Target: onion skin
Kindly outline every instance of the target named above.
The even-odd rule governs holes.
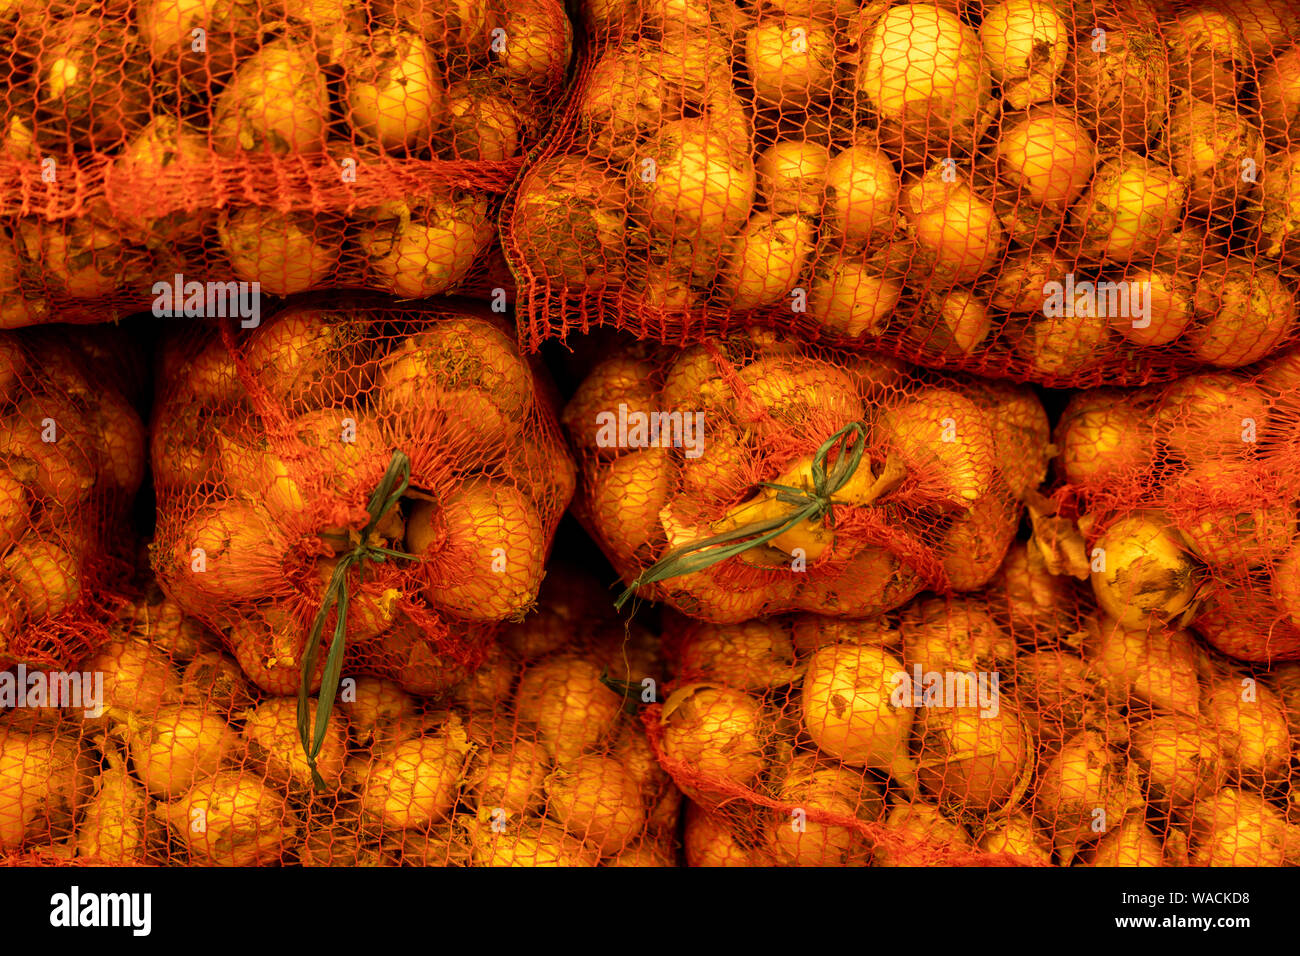
[[[200,782],[176,801],[160,808],[160,812],[187,846],[192,860],[206,865],[235,867],[273,864],[279,862],[286,849],[296,841],[300,827],[297,815],[289,806],[284,795],[265,786],[254,777],[231,771],[222,771]]]
[[[106,712],[123,709],[146,715],[154,713],[165,703],[174,703],[181,690],[181,682],[168,655],[151,643],[141,640],[125,639],[116,641],[101,650],[83,665],[87,672],[103,674],[103,706]],[[111,714],[101,721],[107,723],[111,718]]]
[[[923,707],[918,715],[915,731],[918,779],[924,792],[954,814],[979,816],[1006,808],[1022,797],[1034,765],[1035,741],[1012,707],[1002,703],[995,714],[984,712],[979,705],[963,707]]]
[[[1264,143],[1260,129],[1244,119],[1228,106],[1217,106],[1192,96],[1183,95],[1175,101],[1165,133],[1165,140],[1174,172],[1188,184],[1187,205],[1190,210],[1231,211],[1234,204],[1250,200],[1258,187],[1258,180],[1243,177],[1249,161],[1257,172],[1265,168]]]
[[[1153,257],[1163,237],[1174,232],[1182,221],[1187,189],[1169,167],[1126,151],[1099,164],[1092,185],[1070,212],[1070,224],[1082,238],[1082,252],[1090,258],[1121,262]]]
[[[1199,689],[1203,665],[1202,650],[1189,631],[1152,629],[1131,630],[1104,620],[1096,636],[1088,645],[1088,659],[1100,677],[1107,681],[1120,700],[1138,700],[1170,712],[1191,715],[1197,714]]]
[[[445,93],[433,52],[420,36],[410,31],[378,27],[373,29],[366,45],[350,51],[345,63],[347,115],[352,128],[384,149],[419,148],[427,142],[435,118],[445,114]]]
[[[280,39],[262,47],[258,53],[243,62],[217,100],[213,126],[213,143],[219,151],[229,154],[245,151],[266,151],[276,154],[319,152],[323,148],[330,107],[329,92],[325,77],[318,68],[316,58],[308,46]]]
[[[719,279],[719,289],[735,310],[751,309],[778,304],[795,287],[814,250],[815,228],[813,221],[800,215],[778,216],[768,213],[755,214],[729,245]]]
[[[1197,359],[1219,367],[1240,367],[1260,360],[1279,345],[1295,330],[1300,319],[1293,284],[1265,262],[1232,257],[1226,261],[1211,263],[1200,274],[1194,302],[1197,320],[1185,336],[1191,352]]]
[[[546,159],[524,176],[516,195],[512,235],[528,272],[538,277],[593,291],[622,284],[626,269],[624,217],[629,201],[625,183],[608,175],[602,166],[571,156]]]
[[[962,597],[948,598],[931,597],[911,604],[900,616],[899,627],[902,637],[903,657],[909,669],[920,667],[923,673],[984,670],[997,670],[999,663],[1009,662],[1016,654],[1015,643],[980,600]]]
[[[313,786],[313,777],[298,734],[297,717],[297,700],[293,698],[272,698],[242,713],[242,733],[254,764],[265,768],[267,782],[287,783],[295,789],[306,790]],[[316,759],[316,769],[326,789],[335,789],[342,779],[346,754],[347,734],[343,720],[336,711],[329,716],[321,749]],[[318,702],[313,698],[309,711],[310,725],[315,733]]]
[[[1104,570],[1094,570],[1089,577],[1100,607],[1123,627],[1143,632],[1157,620],[1169,620],[1181,614],[1192,601],[1199,583],[1198,565],[1187,552],[1184,544],[1162,517],[1148,512],[1138,512],[1115,521],[1096,541],[1093,552],[1100,550],[1104,564]]]
[[[795,652],[789,628],[779,621],[760,619],[733,626],[698,624],[688,630],[676,652],[678,672],[743,690],[756,691],[791,683],[798,673],[794,663]]]
[[[865,145],[854,145],[837,153],[826,163],[824,181],[825,199],[820,210],[823,218],[823,228],[843,237],[849,245],[860,245],[876,237],[892,233],[897,220],[897,208],[900,185],[898,174],[892,162],[883,150]]]
[[[282,296],[306,291],[322,284],[334,270],[341,256],[342,237],[335,226],[304,214],[282,214],[278,211],[256,207],[245,207],[232,213],[223,213],[218,225],[218,237],[236,276],[243,281],[259,283],[264,292]]]
[[[759,855],[754,849],[741,844],[723,817],[709,812],[693,801],[687,801],[685,814],[684,853],[687,867],[747,867],[758,864]]]
[[[1242,588],[1218,585],[1209,589],[1192,624],[1195,629],[1208,643],[1221,652],[1239,660],[1268,665],[1278,662],[1300,659],[1300,625],[1286,615],[1280,600],[1268,600],[1260,593],[1252,593]],[[1273,593],[1278,594],[1281,588],[1289,587],[1294,594],[1294,576],[1287,581],[1275,571],[1273,579]]]
[[[978,839],[976,847],[983,852],[1009,855],[1027,863],[1039,865],[1050,865],[1052,852],[1051,845],[1035,827],[1031,818],[1021,811],[1003,821],[991,824]]]
[[[1070,50],[1069,24],[1061,17],[1051,0],[1005,0],[985,10],[979,29],[979,37],[993,78],[1001,84],[1004,97],[1016,107],[1053,98],[1057,76],[1064,66]]]
[[[730,233],[745,223],[754,202],[756,185],[755,170],[749,160],[739,165],[732,157],[733,146],[711,129],[706,120],[687,119],[666,124],[651,141],[643,146],[629,166],[628,181],[629,191],[651,227],[671,236],[691,239],[706,235]],[[643,176],[647,160],[653,162],[653,175],[647,182]]]
[[[150,715],[126,714],[122,719],[136,775],[150,793],[164,799],[176,797],[217,772],[239,755],[239,739],[218,711],[183,704],[163,706]]]
[[[1191,866],[1282,866],[1294,861],[1300,846],[1300,831],[1288,824],[1280,811],[1258,795],[1245,790],[1224,788],[1207,800],[1201,801],[1196,808],[1192,829]]]
[[[1296,81],[1300,73],[1300,49],[1292,49],[1279,54],[1275,60],[1261,69],[1259,75],[1260,114],[1264,134],[1272,145],[1282,149],[1300,140],[1300,82]]]
[[[899,454],[909,473],[940,503],[956,510],[968,509],[991,490],[996,472],[996,454],[993,434],[980,408],[964,396],[951,390],[932,388],[884,412],[877,423],[877,436]]]
[[[900,194],[900,208],[930,273],[929,280],[942,286],[972,282],[996,264],[1004,247],[1004,238],[997,214],[992,204],[959,178],[947,182],[945,164],[931,166],[922,177],[905,186]]]
[[[884,797],[875,786],[853,771],[832,765],[819,765],[811,758],[800,756],[788,768],[777,789],[777,800],[805,812],[801,827],[795,828],[793,815],[776,813],[766,832],[767,843],[778,865],[813,866],[858,866],[868,864],[871,852],[868,841],[852,827],[806,819],[810,812],[867,820],[878,820],[884,813]]]
[[[551,760],[545,748],[534,739],[518,736],[507,742],[499,742],[476,753],[474,767],[468,779],[470,791],[473,795],[476,809],[487,808],[490,812],[500,808],[510,816],[521,816],[542,807],[546,802],[546,781],[551,768]]]
[[[520,720],[529,722],[537,728],[540,740],[547,746],[557,763],[563,764],[575,758],[586,748],[600,743],[614,730],[621,715],[620,698],[600,681],[601,669],[592,663],[570,654],[539,662],[525,669],[516,694],[516,711]]]
[[[42,730],[33,733],[23,726],[0,726],[0,848],[7,852],[17,851],[28,839],[48,838],[50,831],[65,828],[70,832],[75,813],[91,794],[92,771],[89,759],[76,739]]]
[[[1244,458],[1252,449],[1251,433],[1263,433],[1270,413],[1270,403],[1265,391],[1238,377],[1225,373],[1203,373],[1184,377],[1166,389],[1156,409],[1155,421],[1157,434],[1167,450],[1194,464],[1218,460],[1236,461]]]
[[[88,802],[76,831],[74,842],[77,856],[106,865],[127,865],[143,863],[147,848],[145,826],[148,813],[148,798],[143,788],[131,778],[124,763],[115,752],[104,754],[104,764],[94,782],[94,792]]]

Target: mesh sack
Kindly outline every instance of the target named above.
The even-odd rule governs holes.
[[[103,676],[102,714],[14,709],[0,718],[0,851],[6,863],[202,866],[255,865],[351,866],[518,865],[672,865],[676,859],[680,795],[654,759],[640,723],[623,709],[628,686],[663,679],[657,636],[643,627],[628,635],[611,619],[607,601],[589,604],[590,580],[563,573],[547,587],[539,613],[506,628],[480,672],[423,698],[348,665],[317,766],[323,785],[317,790],[297,739],[295,700],[261,691],[220,638],[155,589],[144,592],[115,623],[113,641],[80,667]]]
[[[1103,619],[1084,588],[1047,572],[1035,544],[1014,547],[998,580],[980,594],[945,598],[925,595],[893,614],[854,621],[804,614],[723,626],[682,619],[665,624],[665,647],[673,673],[666,700],[642,715],[659,759],[689,799],[683,841],[687,865],[931,866],[1074,865],[1111,866],[1282,866],[1300,859],[1300,836],[1290,791],[1296,722],[1294,675],[1258,671],[1228,660],[1186,632],[1160,627],[1128,632]]]
[[[61,0],[51,5],[13,4],[0,23],[9,53],[1,67],[4,187],[0,191],[0,323],[10,327],[44,321],[98,321],[152,306],[163,314],[182,308],[158,297],[172,280],[258,282],[262,292],[277,296],[330,287],[379,289],[410,299],[483,283],[499,197],[547,128],[568,68],[573,34],[559,0],[437,4],[426,0],[320,3]]]
[[[1100,605],[1114,618],[1134,628],[1152,618],[1189,625],[1224,654],[1261,665],[1300,659],[1300,554],[1296,521],[1300,502],[1300,481],[1294,469],[1300,435],[1300,355],[1294,351],[1249,370],[1195,374],[1159,389],[1087,392],[1073,398],[1057,427],[1059,488],[1055,496],[1066,514],[1077,516],[1080,542],[1088,547],[1086,562],[1076,569],[1079,579],[1090,579]]]
[[[1238,8],[1135,2],[810,3],[642,2],[584,5],[591,36],[566,110],[544,148],[513,188],[503,220],[503,242],[521,280],[520,333],[531,346],[606,322],[664,344],[682,344],[759,323],[812,340],[881,350],[917,363],[1062,386],[1162,382],[1194,367],[1247,365],[1294,338],[1297,326],[1294,215],[1295,42],[1300,36],[1300,7],[1278,0]]]
[[[544,372],[521,359],[511,335],[485,308],[421,309],[362,299],[340,303],[299,302],[246,336],[208,327],[179,336],[165,345],[151,446],[159,512],[152,559],[163,587],[187,612],[222,632],[253,684],[271,694],[290,694],[306,679],[314,692],[344,653],[350,666],[365,666],[424,694],[444,690],[478,664],[499,621],[524,616],[534,605],[551,539],[574,488],[573,467],[558,432]]]
[[[757,330],[674,352],[637,345],[616,353],[592,371],[571,399],[562,417],[580,457],[581,489],[573,507],[629,588],[643,598],[662,601],[692,616],[718,622],[736,622],[798,608],[854,618],[896,608],[924,589],[967,591],[980,587],[994,575],[1021,522],[1022,497],[1033,492],[1047,471],[1049,429],[1047,415],[1030,388],[910,372],[901,363],[779,341]]]
[[[0,494],[0,605],[0,666],[63,667],[77,661],[107,638],[105,622],[115,606],[118,577],[132,550],[126,520],[145,471],[145,431],[139,413],[119,388],[119,369],[90,359],[98,347],[111,348],[108,339],[89,335],[82,342],[33,330],[0,334]]]

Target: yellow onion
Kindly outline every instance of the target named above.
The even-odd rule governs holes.
[[[1091,258],[1124,261],[1154,256],[1162,238],[1173,232],[1182,220],[1187,188],[1169,167],[1129,151],[1124,151],[1100,163],[1090,187],[1070,211],[1070,223],[1082,238],[1082,252]]]
[[[1147,718],[1133,722],[1130,735],[1133,757],[1144,772],[1150,800],[1179,809],[1193,806],[1198,800],[1209,796],[1219,788],[1224,776],[1224,757],[1216,737],[1213,718],[1208,714],[1202,718],[1180,714],[1153,713]]]
[[[110,719],[113,713],[124,710],[146,715],[154,713],[165,703],[175,703],[181,690],[181,682],[168,655],[152,643],[140,639],[124,638],[113,641],[82,665],[86,671],[103,675],[102,704]]]
[[[809,658],[802,683],[801,704],[804,729],[822,751],[852,766],[886,770],[909,794],[916,791],[916,769],[907,751],[914,715],[912,699],[913,685],[901,661],[883,648],[866,645],[832,644],[821,648]]]
[[[1118,827],[1110,829],[1091,852],[1084,854],[1086,865],[1098,867],[1161,867],[1166,865],[1164,849],[1160,841],[1139,814],[1128,814]]]
[[[176,797],[236,759],[239,753],[239,739],[219,711],[186,704],[166,704],[149,714],[124,713],[119,716],[121,731],[126,737],[135,773],[150,793],[164,799]]]
[[[336,267],[341,253],[342,238],[336,226],[303,213],[283,214],[275,210],[249,206],[223,215],[218,224],[219,240],[236,276],[245,281],[259,283],[263,291],[276,295],[287,295],[308,290],[322,283]]]
[[[100,13],[52,19],[45,24],[37,45],[28,51],[34,59],[36,105],[38,109],[36,132],[38,139],[61,153],[74,143],[104,150],[118,145],[147,121],[149,104],[148,77],[142,62],[140,38],[126,23],[109,14]]]
[[[495,741],[486,741],[484,746],[475,753],[474,762],[467,778],[468,790],[474,797],[476,808],[486,808],[490,811],[504,811],[507,817],[518,817],[539,809],[547,802],[546,782],[553,764],[544,746],[535,739],[511,728],[506,729],[507,736]]]
[[[924,266],[927,281],[943,285],[972,282],[998,262],[1004,243],[1004,238],[997,214],[992,204],[972,188],[967,176],[950,176],[947,165],[940,163],[929,168],[925,174],[904,187],[900,194],[900,206]]]
[[[7,852],[15,852],[29,839],[49,838],[52,833],[71,833],[75,815],[91,794],[92,770],[89,759],[76,738],[44,730],[32,731],[26,727],[0,725],[0,846]]]
[[[1118,310],[1110,318],[1112,328],[1127,340],[1139,346],[1157,346],[1169,344],[1180,336],[1192,321],[1195,311],[1194,302],[1195,288],[1188,278],[1169,268],[1136,266],[1125,271],[1122,282],[1140,285],[1149,314],[1138,317],[1123,312],[1131,310]]]
[[[831,90],[835,65],[835,42],[830,30],[819,22],[793,17],[785,17],[777,19],[761,19],[746,33],[744,63],[756,97],[761,103],[790,108],[806,108],[810,102],[826,97]]]
[[[919,667],[923,673],[984,670],[996,670],[1001,662],[1009,661],[1015,654],[1014,642],[982,604],[971,598],[958,597],[950,599],[928,598],[911,604],[900,618],[899,629],[902,635],[904,660],[910,668]]]
[[[1055,441],[1058,452],[1058,466],[1066,480],[1079,485],[1103,485],[1135,475],[1145,474],[1154,464],[1156,449],[1155,436],[1149,416],[1139,411],[1124,392],[1098,389],[1075,395],[1069,402],[1058,423]]]
[[[364,45],[348,51],[344,62],[347,114],[351,125],[356,131],[384,148],[418,148],[427,141],[434,120],[443,114],[445,92],[433,52],[420,36],[407,30],[375,27]]]
[[[517,190],[511,231],[527,269],[534,275],[594,290],[621,283],[626,268],[624,254],[625,229],[624,218],[629,199],[624,181],[608,174],[603,167],[571,155],[542,160],[523,177]]]
[[[1225,261],[1210,263],[1197,279],[1195,303],[1196,320],[1184,338],[1195,358],[1219,367],[1238,367],[1258,361],[1284,341],[1297,328],[1298,314],[1294,286],[1281,273],[1261,260],[1233,257]],[[1279,177],[1268,177],[1264,183],[1276,182]]]
[[[29,535],[22,540],[0,560],[0,568],[14,597],[32,619],[37,620],[62,614],[81,597],[82,577],[80,563],[76,557],[55,543]]]
[[[740,162],[734,156],[734,147],[703,119],[684,119],[665,124],[651,140],[640,148],[630,165],[628,176],[629,191],[651,227],[667,234],[689,238],[710,234],[729,234],[747,219],[755,196],[755,169],[749,161]]]
[[[888,236],[896,225],[900,183],[898,173],[888,155],[879,148],[864,144],[856,144],[838,152],[826,163],[824,171],[824,201],[821,207],[823,229],[843,238],[849,245],[861,245],[877,237]]]
[[[170,566],[162,570],[183,607],[193,600],[224,606],[261,595],[283,584],[282,559],[289,546],[262,507],[235,500],[228,500],[208,505],[192,514],[178,535]]]
[[[669,759],[685,763],[691,774],[702,778],[699,785],[706,794],[714,793],[709,784],[716,781],[744,787],[752,784],[765,767],[764,751],[770,731],[769,722],[763,712],[759,698],[741,691],[705,684],[691,684],[678,689],[666,701],[660,718],[663,725],[662,751]],[[694,785],[685,789],[688,794],[699,792]]]
[[[111,749],[106,749],[103,756],[103,765],[94,782],[94,789],[77,827],[74,842],[77,856],[106,865],[127,865],[143,863],[147,849],[146,820],[148,813],[148,797],[143,788],[131,777],[121,756]]]
[[[355,236],[382,288],[401,298],[425,298],[445,292],[460,284],[495,236],[495,228],[490,217],[487,200],[470,195],[463,198],[452,196],[432,197],[410,216],[363,227]]]
[[[475,480],[466,482],[437,503],[418,501],[408,519],[406,539],[408,553],[425,556],[441,567],[436,577],[425,589],[429,599],[470,620],[493,621],[521,617],[534,605],[543,574],[545,535],[540,515],[518,490],[503,481]]]
[[[1194,210],[1230,211],[1235,204],[1253,197],[1265,166],[1264,143],[1259,128],[1245,119],[1228,105],[1217,105],[1189,95],[1182,95],[1175,100],[1164,135],[1173,170],[1187,185],[1187,208]]]
[[[346,693],[340,698],[339,707],[347,719],[347,729],[359,745],[392,743],[408,729],[416,725],[418,714],[416,701],[396,683],[376,677],[363,676],[357,678],[350,694]]]
[[[772,854],[780,865],[813,866],[859,866],[868,864],[871,851],[869,842],[853,827],[807,818],[816,815],[828,815],[872,821],[884,815],[884,800],[880,790],[858,773],[832,764],[820,764],[808,755],[799,755],[786,769],[776,789],[776,800],[795,807],[792,813],[775,815],[765,834]]]
[[[1295,539],[1297,528],[1295,504],[1290,501],[1280,501],[1260,490],[1249,466],[1243,463],[1220,461],[1193,462],[1188,469],[1171,480],[1167,487],[1168,503],[1166,508],[1175,526],[1201,561],[1212,566],[1231,568],[1257,567],[1272,563],[1285,553]]]
[[[663,538],[660,515],[667,503],[672,486],[671,451],[665,448],[645,448],[620,457],[601,468],[597,473],[588,494],[591,511],[602,538],[615,556],[628,561],[648,549],[654,549]]]
[[[1260,69],[1258,79],[1261,121],[1264,135],[1273,146],[1283,148],[1300,139],[1300,49],[1294,48],[1281,53],[1271,62]]]
[[[972,843],[969,833],[931,804],[917,802],[898,804],[891,809],[885,819],[886,834],[876,840],[872,862],[877,866],[904,866],[908,867],[944,865],[944,850],[969,848]]]
[[[552,84],[561,79],[572,53],[573,36],[572,27],[564,10],[545,0],[515,0],[501,9],[505,19],[500,29],[505,31],[505,47],[496,53],[494,67],[502,76],[531,84]]]
[[[684,854],[688,867],[739,867],[755,865],[762,857],[755,848],[742,843],[726,818],[708,811],[693,801],[687,801],[685,816],[684,841]]]
[[[1274,51],[1300,40],[1300,17],[1286,0],[1251,0],[1247,3],[1239,3],[1232,0],[1211,0],[1208,6],[1227,15],[1237,23],[1249,50],[1256,62],[1265,61]]]
[[[1014,805],[1024,794],[1034,767],[1034,739],[1010,704],[997,702],[999,691],[995,686],[992,696],[994,709],[987,708],[982,698],[965,706],[925,706],[919,710],[914,733],[917,776],[923,791],[945,808],[956,814],[984,815]]]
[[[178,74],[189,85],[200,87],[226,81],[239,62],[255,53],[268,16],[273,16],[279,4],[267,4],[245,0],[229,3],[212,0],[145,0],[136,14],[138,27],[156,66],[166,79]],[[195,30],[203,30],[205,47],[204,52],[194,51]]]
[[[1168,450],[1194,463],[1217,459],[1240,459],[1250,452],[1259,435],[1263,433],[1270,411],[1269,401],[1263,390],[1229,373],[1202,373],[1181,379],[1166,390],[1156,410],[1155,421],[1158,436]]]
[[[1050,842],[1038,831],[1030,817],[1019,811],[1002,821],[990,824],[979,838],[976,845],[983,852],[1009,855],[1023,861],[1050,866],[1052,850]]]
[[[399,828],[425,826],[449,814],[455,805],[464,767],[471,747],[460,721],[452,717],[442,726],[419,737],[399,741],[375,755],[358,782],[362,811],[369,817],[388,827]]]
[[[1018,530],[1021,510],[1017,500],[1000,476],[990,493],[976,501],[969,512],[956,516],[943,535],[941,547],[942,561],[950,587],[957,592],[974,591],[986,585],[997,572]]]
[[[1163,516],[1150,512],[1136,512],[1113,522],[1097,540],[1093,549],[1091,583],[1099,605],[1124,628],[1143,631],[1154,623],[1177,618],[1192,601],[1200,581],[1200,568]]]
[[[541,741],[560,764],[570,761],[588,747],[600,743],[615,729],[621,713],[620,698],[601,681],[602,669],[591,662],[573,655],[562,655],[543,660],[526,668],[521,676],[516,697],[516,711],[519,719],[535,726]]]
[[[1104,29],[1104,52],[1093,48],[1102,42],[1102,36],[1083,35],[1076,44],[1067,64],[1063,86],[1068,101],[1073,103],[1081,118],[1093,128],[1099,145],[1108,148],[1120,145],[1127,149],[1140,149],[1155,135],[1164,119],[1168,108],[1169,72],[1168,54],[1163,39],[1148,26],[1111,20],[1101,20],[1094,29]]]
[[[313,787],[313,778],[298,732],[297,699],[280,697],[269,699],[241,713],[242,733],[252,764],[264,770],[266,781],[278,784],[287,784],[296,789],[305,790]],[[338,786],[342,778],[346,753],[347,736],[343,719],[336,712],[329,715],[321,749],[317,757],[316,770],[328,790]],[[318,702],[313,698],[309,704],[309,722],[315,734]]]
[[[1262,797],[1247,790],[1224,788],[1210,798],[1199,802],[1195,810],[1191,839],[1191,866],[1233,866],[1242,867],[1281,866],[1294,862],[1300,846],[1300,831],[1288,824],[1280,811]]]
[[[180,187],[186,172],[207,162],[211,156],[207,137],[187,122],[168,115],[154,116],[145,128],[131,140],[114,160],[109,175],[119,175],[142,190],[161,189],[164,185]],[[153,245],[171,244],[198,237],[213,219],[212,209],[179,209],[152,216],[148,198],[123,202],[120,215],[133,240]]]
[[[180,836],[194,862],[211,866],[250,866],[276,863],[295,842],[300,828],[299,820],[283,794],[266,786],[255,777],[232,771],[223,771],[197,783],[175,802],[158,806],[159,813]]]
[[[949,508],[966,511],[991,490],[995,474],[996,458],[993,434],[980,408],[961,394],[947,389],[931,388],[885,411],[876,423],[875,436],[897,453],[919,486]]]
[[[586,867],[598,865],[599,860],[598,850],[553,823],[528,821],[502,831],[483,821],[461,814],[456,821],[470,833],[474,865],[485,867]]]
[[[326,78],[320,70],[314,53],[308,45],[282,39],[267,44],[240,65],[234,76],[216,100],[213,122],[213,143],[220,152],[265,151],[277,154],[317,152],[323,148],[330,107],[329,93]]]
[[[983,346],[993,326],[992,319],[980,296],[964,288],[955,288],[926,296],[919,321],[908,325],[907,336],[928,353],[961,357],[974,354]],[[895,302],[890,302],[890,313]]]
[[[1056,78],[1064,66],[1070,50],[1070,26],[1050,0],[1004,0],[985,10],[979,29],[979,38],[993,78],[1001,84],[1003,97],[1015,108],[1052,98],[1055,92]]]
[[[252,689],[237,663],[222,653],[214,651],[205,651],[197,654],[188,662],[181,676],[180,687],[180,698],[186,702],[215,709],[227,714],[252,703]]]
[[[1154,628],[1132,629],[1104,620],[1087,646],[1088,658],[1098,677],[1107,682],[1121,702],[1130,699],[1146,702],[1155,707],[1177,713],[1193,715],[1197,713],[1203,653],[1191,632]]]
[[[641,834],[646,825],[646,813],[637,781],[620,762],[612,758],[595,754],[585,754],[557,767],[546,779],[547,816],[564,826],[569,833],[596,848],[603,857],[616,855]]]
[[[738,625],[728,626],[701,624],[693,626],[683,638],[676,652],[678,671],[702,679],[718,682],[741,690],[759,690],[791,683],[797,674],[794,662],[794,650],[789,629],[778,620],[760,619]]]
[[[779,214],[797,212],[812,216],[821,216],[823,201],[822,193],[830,158],[828,148],[806,140],[783,140],[765,148],[759,153],[755,166],[759,193],[768,209]]]
[[[307,629],[280,608],[269,608],[257,617],[240,619],[231,627],[228,637],[233,652],[243,672],[254,685],[268,694],[283,696],[296,694],[302,679],[302,657],[308,637]],[[327,655],[320,654],[310,690],[313,694],[319,689]]]
[[[852,550],[840,573],[833,577],[809,576],[803,581],[793,603],[801,610],[851,617],[862,617],[886,612],[902,605],[925,588],[924,581],[914,569],[884,548],[862,547]]]
[[[769,212],[754,215],[728,246],[719,278],[719,289],[733,309],[749,309],[773,305],[781,301],[796,285],[814,249],[815,226],[811,220],[801,215],[777,216]]]
[[[1065,741],[1060,750],[1042,768],[1036,790],[1036,810],[1053,835],[1053,846],[1061,865],[1068,865],[1079,847],[1120,826],[1127,813],[1143,806],[1136,766],[1108,746],[1104,735],[1095,731],[1081,731]]]
[[[1224,12],[1209,10],[1189,10],[1161,28],[1169,53],[1170,79],[1173,85],[1208,103],[1235,103],[1238,83],[1237,71],[1250,66],[1251,58],[1244,35],[1235,16]]]
[[[1286,711],[1277,694],[1254,679],[1226,677],[1207,688],[1201,705],[1207,721],[1216,731],[1226,767],[1244,784],[1267,787],[1284,784],[1288,778],[1291,757],[1290,736]]]
[[[452,158],[481,161],[502,161],[520,153],[522,139],[529,127],[527,115],[508,97],[508,90],[463,79],[450,85],[447,91],[447,113],[449,118]]]
[[[992,102],[991,80],[978,35],[954,13],[932,4],[906,3],[889,8],[871,25],[869,34],[863,38],[856,76],[856,90],[884,121],[941,143],[974,144]]]
[[[808,314],[827,328],[852,337],[881,334],[904,292],[901,282],[884,274],[864,261],[841,255],[832,255],[821,260],[815,270],[808,297]]]

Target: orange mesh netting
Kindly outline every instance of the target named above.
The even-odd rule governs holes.
[[[50,321],[101,321],[155,304],[155,285],[179,274],[190,279],[259,282],[263,292],[277,296],[329,287],[378,289],[411,299],[459,289],[505,288],[494,246],[496,205],[528,150],[542,138],[563,87],[572,48],[572,30],[559,0],[482,3],[477,0],[330,0],[283,4],[276,1],[58,0],[10,4],[0,18],[3,139],[0,143],[0,325],[8,327]]]
[[[520,279],[520,332],[529,346],[608,323],[664,344],[684,344],[758,323],[831,344],[867,346],[919,363],[1055,385],[1146,384],[1201,366],[1238,367],[1257,361],[1295,336],[1297,324],[1295,143],[1300,6],[1287,0],[1201,5],[1152,0],[946,0],[939,4],[811,0],[632,0],[610,3],[583,3],[589,35],[566,112],[507,200],[502,241]]]
[[[139,414],[123,391],[136,391],[141,383],[129,361],[119,365],[100,363],[99,355],[117,354],[121,343],[108,335],[63,336],[33,330],[0,334],[0,666],[64,667],[74,663],[107,639],[106,621],[114,609],[123,562],[132,552],[126,520],[145,473],[145,430]]]
[[[315,790],[297,739],[294,699],[260,690],[215,634],[159,594],[144,596],[122,617],[110,646],[82,667],[104,673],[104,715],[12,710],[0,724],[0,849],[11,862],[98,864],[372,866],[478,865],[674,865],[681,796],[654,759],[641,725],[624,707],[625,687],[663,679],[657,636],[640,627],[626,641],[602,591],[580,576],[562,573],[544,589],[540,612],[506,628],[476,675],[419,697],[393,682],[347,668],[318,767],[324,786]]]
[[[564,411],[564,422],[580,455],[581,489],[574,508],[623,578],[645,598],[663,601],[697,618],[729,623],[794,609],[856,617],[894,609],[924,589],[967,591],[979,588],[994,575],[1020,523],[1022,497],[1032,494],[1047,473],[1049,422],[1039,399],[1026,387],[914,374],[898,362],[782,342],[757,330],[673,352],[642,346],[624,348],[593,369]]]

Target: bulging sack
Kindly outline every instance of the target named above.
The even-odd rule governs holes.
[[[520,278],[521,333],[531,346],[605,323],[673,346],[757,324],[836,346],[871,347],[920,364],[1069,387],[1166,381],[1196,367],[1240,367],[1259,360],[1296,336],[1299,277],[1294,270],[1295,60],[1300,18],[1285,0],[1204,7],[1153,0],[981,0],[937,3],[645,2],[583,5],[590,36],[565,116],[512,191],[503,217],[503,242]]]
[[[926,588],[961,591],[977,589],[994,576],[1018,528],[1023,503],[1047,474],[1049,427],[1045,411],[1029,388],[914,373],[898,361],[787,343],[756,330],[677,351],[631,347],[596,366],[564,411],[564,422],[580,458],[581,488],[574,511],[600,544],[633,594],[666,603],[694,617],[725,624],[795,609],[854,617],[895,609]]]
[[[0,70],[4,128],[0,132],[0,205],[4,238],[0,245],[0,322],[10,326],[53,320],[98,321],[156,305],[155,283],[189,280],[255,283],[275,297],[322,288],[369,288],[411,299],[482,286],[493,271],[496,205],[528,151],[545,132],[565,79],[572,46],[572,27],[556,0],[438,4],[422,0],[283,4],[275,0],[181,3],[170,0],[16,4],[0,20],[0,36],[14,53]]]

